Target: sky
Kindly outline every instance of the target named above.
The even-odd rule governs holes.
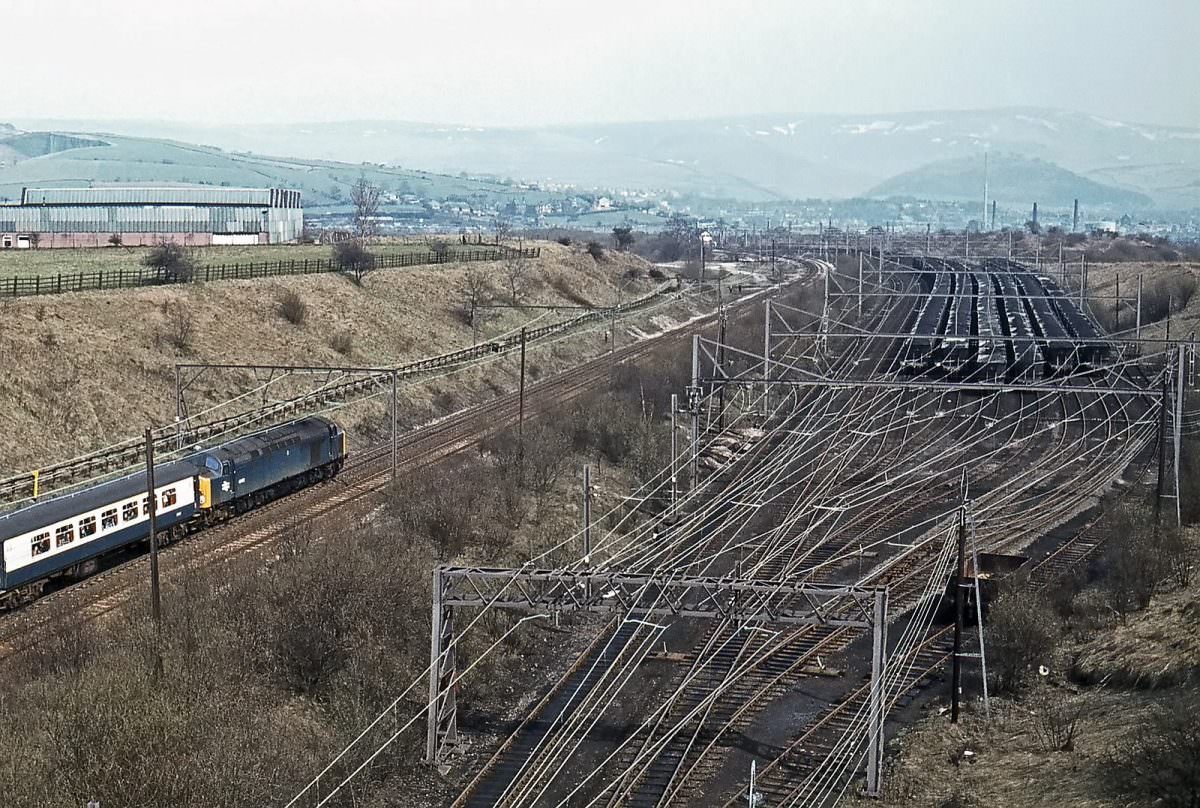
[[[491,3],[466,0],[204,0],[4,0],[5,36],[0,61],[10,79],[0,107],[0,120],[62,119],[165,120],[214,124],[383,119],[496,126],[679,119],[762,113],[877,113],[1024,105],[1066,108],[1128,121],[1200,127],[1200,0],[725,0],[497,0]]]

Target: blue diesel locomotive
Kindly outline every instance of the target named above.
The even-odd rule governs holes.
[[[194,529],[212,524],[339,473],[347,454],[345,433],[335,422],[321,417],[310,417],[228,442],[155,468],[156,515],[158,534],[166,544]],[[12,608],[38,598],[49,581],[56,578],[78,579],[95,572],[100,556],[149,539],[149,505],[144,474],[135,474],[41,502],[0,516],[0,543],[4,549],[0,563],[0,609]]]

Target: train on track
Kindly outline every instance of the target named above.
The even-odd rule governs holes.
[[[162,543],[170,543],[197,529],[217,523],[299,489],[336,476],[347,457],[346,434],[334,421],[321,417],[309,417],[202,450],[180,460],[155,465],[156,529]],[[150,508],[145,475],[139,473],[99,484],[0,515],[0,610],[15,608],[41,596],[47,584],[56,579],[77,580],[95,573],[103,556],[148,541],[150,532]]]

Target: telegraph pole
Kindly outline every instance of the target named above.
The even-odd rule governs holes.
[[[1140,340],[1142,315],[1142,298],[1143,276],[1140,272],[1138,275],[1136,307],[1136,321],[1135,338]],[[1140,354],[1140,343],[1138,349]]]
[[[590,533],[591,517],[591,496],[590,465],[584,465],[582,514],[583,522],[583,557],[585,568],[590,569],[591,539]],[[585,596],[590,599],[591,595],[591,584],[590,576],[585,588]]]
[[[764,303],[764,335],[763,358],[763,376],[764,380],[763,393],[763,421],[764,425],[770,413],[770,382],[771,370],[770,363],[771,341],[771,323],[772,311],[771,302],[769,298]]]
[[[518,430],[519,452],[519,466],[521,475],[523,480],[523,462],[524,452],[523,429],[524,423],[525,401],[526,357],[526,328],[522,327],[520,334],[520,365]]]
[[[724,374],[725,346],[727,322],[727,316],[725,311],[720,309],[718,319],[719,328],[714,371],[714,378],[721,378]],[[724,430],[725,394],[725,384],[721,382],[718,394],[718,431]]]
[[[1120,333],[1120,278],[1119,271],[1116,275],[1116,289],[1114,305],[1115,325],[1115,331]]]
[[[958,723],[960,710],[962,638],[964,626],[964,611],[965,605],[963,597],[966,557],[966,496],[964,491],[963,502],[960,506],[957,539],[957,563],[954,581],[955,623],[954,636],[954,650],[952,660],[952,702],[951,723]],[[964,471],[964,489],[965,487],[965,469]]]
[[[181,386],[181,370],[177,362],[175,369],[176,416],[175,418],[176,426],[177,448],[181,450],[184,446],[183,427],[183,396]]]
[[[677,428],[678,395],[673,393],[671,397],[671,459],[670,482],[670,503],[669,516],[674,516],[678,495],[678,486],[677,481],[678,463]]]
[[[391,418],[391,481],[396,482],[398,462],[398,371],[393,369],[391,373],[391,403],[392,407]]]
[[[147,428],[145,432],[146,452],[146,469],[147,505],[149,521],[151,613],[156,632],[154,671],[156,677],[161,676],[163,667],[159,642],[161,634],[161,608],[157,529],[157,501],[154,462],[154,446],[151,428]]]
[[[858,289],[857,312],[858,317],[861,318],[862,314],[863,290],[863,256],[861,252],[859,255],[858,270]]]
[[[699,334],[693,334],[692,371],[692,381],[688,391],[689,397],[689,407],[691,414],[691,447],[690,458],[692,487],[693,491],[698,484],[699,453],[699,446],[700,430],[699,426],[701,390],[699,383]]]
[[[1182,342],[1178,345],[1177,358],[1178,359],[1174,421],[1174,478],[1176,526],[1182,528],[1180,478],[1181,446],[1183,411],[1183,394],[1185,381],[1184,372],[1184,360],[1185,348]]]
[[[1161,512],[1161,502],[1163,495],[1164,487],[1166,452],[1166,418],[1168,403],[1168,377],[1170,373],[1169,363],[1163,373],[1161,393],[1158,431],[1159,451],[1155,503],[1156,522]]]

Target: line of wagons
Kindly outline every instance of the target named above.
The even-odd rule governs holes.
[[[156,535],[167,544],[194,530],[215,524],[299,489],[338,475],[347,456],[346,434],[334,421],[321,417],[309,417],[218,445],[175,461],[155,466]],[[0,610],[14,608],[40,597],[48,583],[57,579],[76,580],[95,573],[103,556],[149,541],[150,503],[144,472],[105,482],[0,515],[0,542],[4,548],[0,565]]]
[[[901,372],[914,373],[937,370],[956,377],[972,379],[1016,379],[1037,376],[1050,377],[1065,368],[1090,367],[1109,359],[1113,347],[1098,327],[1051,278],[1033,273],[1024,265],[1002,258],[987,259],[973,266],[961,261],[914,257],[912,265],[926,294],[911,320],[901,359]]]

